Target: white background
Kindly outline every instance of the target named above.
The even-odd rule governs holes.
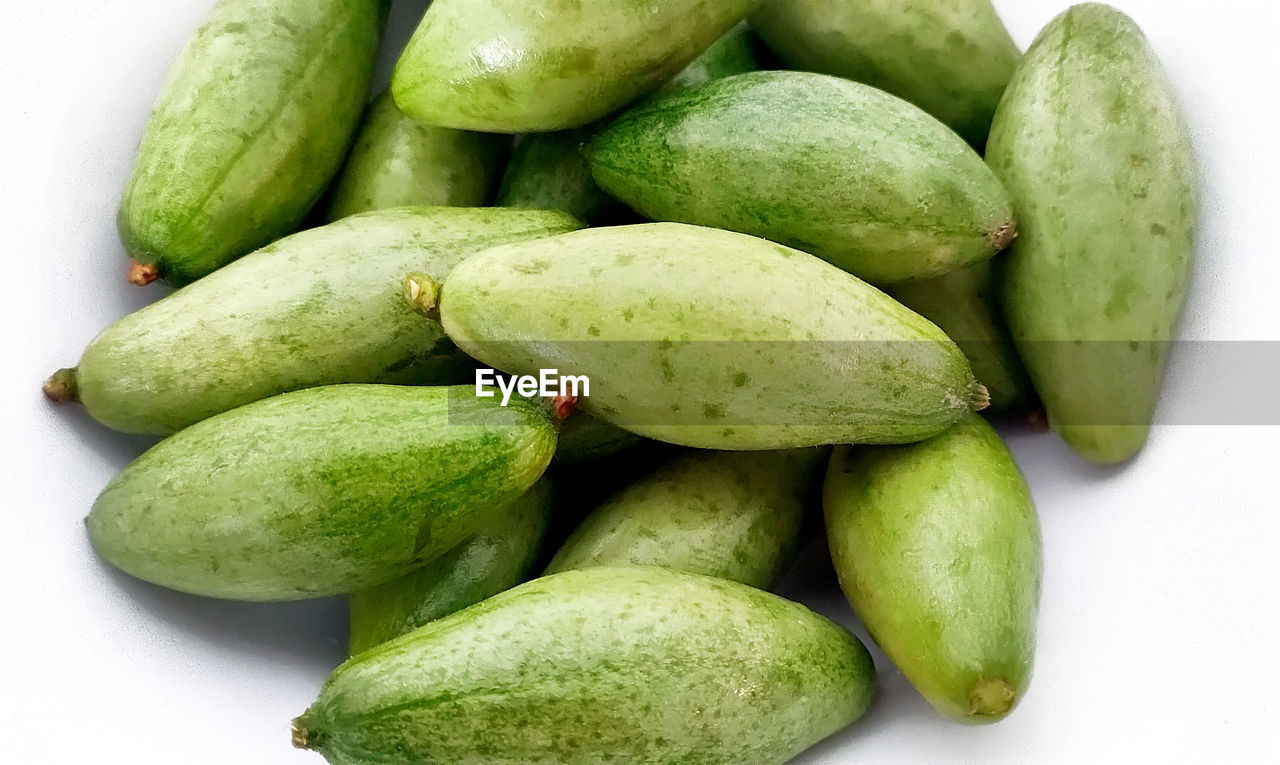
[[[281,605],[245,605],[198,600],[128,580],[96,560],[80,523],[101,487],[148,443],[103,430],[75,408],[55,409],[39,396],[40,383],[55,368],[74,364],[83,346],[105,325],[158,294],[126,285],[113,214],[146,116],[166,70],[214,0],[3,0],[0,13],[0,234],[6,283],[0,294],[0,417],[0,763],[319,763],[317,756],[290,750],[288,728],[343,653],[344,607],[335,600]],[[1066,451],[1053,436],[1015,436],[1011,443],[1031,482],[1042,515],[1046,563],[1037,670],[1029,696],[1008,720],[988,728],[964,728],[939,718],[880,657],[882,693],[869,717],[802,758],[809,763],[1280,762],[1276,692],[1280,679],[1280,432],[1275,427],[1162,427],[1137,461],[1121,469],[1091,469]],[[1181,334],[1188,339],[1280,340],[1280,263],[1275,230],[1280,222],[1277,9],[1270,0],[1124,0],[1118,3],[1144,26],[1175,82],[1196,136],[1204,195],[1201,246]],[[1214,396],[1214,375],[1183,353],[1171,366],[1166,409]],[[848,624],[853,621],[813,554],[789,591]],[[1065,6],[1064,0],[1002,0],[997,3],[1021,45]],[[396,15],[404,36],[423,2],[401,3]]]

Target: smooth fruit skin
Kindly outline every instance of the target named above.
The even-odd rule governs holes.
[[[1185,296],[1197,213],[1195,163],[1189,136],[1170,83],[1142,32],[1128,17],[1108,6],[1086,3],[1053,20],[1029,50],[997,112],[988,149],[988,161],[1013,194],[1023,233],[1009,258],[1003,286],[1003,302],[1010,329],[1053,428],[1080,454],[1098,464],[1118,463],[1132,457],[1145,444],[1159,392],[1168,346]]]
[[[893,285],[889,292],[896,299],[933,322],[958,344],[969,359],[977,379],[989,389],[992,413],[1026,414],[1038,404],[1029,379],[1010,337],[1000,308],[992,261],[984,261],[935,278]]]
[[[332,221],[362,212],[412,206],[440,206],[479,207],[490,203],[498,183],[509,142],[506,137],[421,125],[398,111],[390,94],[383,94],[370,105],[346,163],[331,187],[325,213],[327,220]]]
[[[404,575],[501,521],[495,514],[533,486],[548,465],[555,448],[556,430],[539,406],[521,399],[502,409],[493,399],[476,399],[473,388],[344,385],[308,389],[259,401],[199,423],[155,445],[110,482],[96,502],[87,522],[93,546],[108,562],[134,576],[175,590],[212,597],[257,601],[286,600],[352,592]]]
[[[694,89],[716,80],[758,69],[760,64],[757,54],[757,41],[748,24],[743,21],[716,41],[673,78],[646,97],[647,101]]]
[[[621,453],[644,443],[644,439],[607,422],[582,412],[577,412],[562,423],[555,461],[558,465],[568,465],[589,462]]]
[[[343,163],[368,95],[387,6],[379,0],[221,0],[173,67],[149,121],[119,213],[119,228],[126,250],[139,263],[155,267],[160,277],[175,285],[186,284],[251,251],[295,231]]]
[[[866,83],[908,100],[941,120],[977,148],[985,144],[993,114],[1021,55],[990,0],[771,0],[750,16],[753,28],[779,58],[792,67],[839,76]]]
[[[391,86],[397,104],[408,115],[426,124],[491,132],[543,132],[583,126],[609,114],[669,80],[750,12],[760,0],[669,0],[661,4],[645,0],[601,0],[585,3],[575,0],[530,3],[525,0],[435,0],[397,63]]]
[[[554,474],[556,490],[556,507],[538,570],[545,569],[556,552],[589,514],[613,496],[660,467],[678,452],[679,448],[656,442],[642,440],[640,444],[626,451],[589,460],[566,464],[554,459],[551,470]]]
[[[498,193],[497,202],[499,206],[562,210],[589,224],[601,221],[617,204],[594,183],[584,149],[599,129],[598,123],[580,128],[561,131],[529,134],[520,138],[513,151]]]
[[[590,146],[591,173],[600,187],[650,219],[686,222],[753,234],[812,253],[870,282],[885,283],[938,275],[993,256],[1013,239],[1016,229],[1009,195],[979,156],[946,126],[907,102],[863,84],[817,73],[769,71],[740,74],[628,111],[599,134]]]
[[[425,270],[439,280],[469,254],[498,243],[565,232],[579,227],[577,222],[560,212],[454,208],[407,208],[360,215],[286,238],[117,321],[90,344],[75,371],[79,397],[93,417],[111,428],[134,433],[167,434],[234,407],[289,390],[338,383],[442,384],[460,382],[472,364],[447,340],[437,322],[414,311],[402,299],[402,279],[407,271]]]
[[[1042,564],[1039,524],[1024,478],[997,434],[977,415],[968,415],[944,434],[916,445],[896,447],[838,447],[832,458],[824,492],[824,508],[831,554],[842,589],[877,643],[923,696],[944,715],[964,723],[990,723],[1005,717],[1026,691],[1032,671]]]
[[[824,448],[767,452],[717,452],[700,450],[687,452],[623,490],[592,512],[563,545],[546,569],[546,574],[597,566],[648,565],[728,579],[766,590],[773,585],[794,552],[812,498],[815,478],[829,451]]]
[[[469,355],[503,371],[534,376],[544,368],[590,378],[590,394],[578,402],[584,411],[643,436],[684,446],[728,450],[770,450],[846,442],[902,443],[923,439],[942,431],[985,397],[960,349],[932,324],[869,285],[810,255],[751,236],[682,224],[664,223],[594,229],[486,250],[458,265],[445,283],[441,298],[441,323],[449,337]]]
[[[582,128],[523,136],[517,144],[503,179],[497,203],[503,206],[561,209],[588,223],[595,223],[611,212],[618,204],[599,188],[592,177],[589,163],[585,155],[585,148],[603,125],[596,123]],[[649,98],[657,98],[697,87],[710,81],[757,68],[754,37],[745,24],[740,24],[710,47],[673,79],[653,93]]]
[[[543,479],[525,494],[499,513],[491,524],[479,530],[475,536],[428,564],[406,575],[374,587],[352,593],[350,599],[349,654],[357,654],[520,584],[533,569],[548,527],[553,497],[549,479]]]
[[[407,762],[566,765],[700,763],[704,765],[779,765],[856,720],[868,708],[875,672],[867,650],[847,631],[800,605],[735,582],[646,567],[576,570],[534,580],[349,660],[331,675],[311,709],[294,722],[294,744],[317,750],[334,764]]]

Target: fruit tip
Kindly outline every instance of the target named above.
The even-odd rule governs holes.
[[[66,403],[78,401],[78,386],[75,368],[64,368],[54,373],[43,385],[42,389],[45,396],[52,401],[58,403]]]
[[[159,271],[153,264],[143,264],[132,260],[129,270],[127,279],[130,284],[141,286],[146,286],[156,281],[159,277]]]
[[[414,272],[407,275],[402,282],[402,287],[404,298],[414,310],[425,315],[433,315],[439,305],[440,289],[440,283],[426,273],[420,272]]]
[[[991,399],[989,390],[986,386],[978,382],[974,382],[971,388],[970,397],[970,406],[973,412],[981,411],[987,408],[991,405]]]
[[[994,721],[1003,717],[1013,708],[1016,700],[1016,692],[1012,685],[1004,678],[981,678],[972,687],[969,696],[969,707],[967,714],[974,722]]]
[[[307,721],[305,714],[291,720],[291,742],[294,747],[298,749],[308,749],[312,748],[313,742],[311,734],[307,727]]]
[[[578,397],[573,395],[560,395],[551,399],[552,412],[555,418],[562,422],[572,415],[576,409],[578,401]]]
[[[989,237],[991,244],[996,252],[1000,252],[1008,248],[1018,236],[1017,223],[1010,219],[1008,222],[1002,224],[990,232]]]

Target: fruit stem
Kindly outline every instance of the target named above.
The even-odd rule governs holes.
[[[403,295],[405,299],[415,311],[433,318],[438,318],[438,307],[441,285],[428,274],[421,272],[414,272],[407,275],[402,282]]]
[[[291,742],[294,747],[300,749],[312,749],[315,742],[313,737],[307,727],[307,720],[305,714],[292,720],[291,729]]]
[[[1000,252],[1008,248],[1018,236],[1017,223],[1011,220],[1001,225],[989,233],[989,239],[995,251]]]
[[[987,718],[1000,718],[1007,714],[1012,708],[1016,699],[1016,692],[1009,682],[1003,678],[982,678],[975,683],[970,692],[968,713],[970,717]]]
[[[128,283],[139,286],[146,286],[156,281],[159,277],[158,269],[154,265],[148,264],[143,264],[132,260],[128,275]]]
[[[986,386],[975,381],[970,388],[970,405],[973,412],[981,411],[989,407],[991,403],[990,393]]]
[[[552,413],[558,420],[562,422],[572,415],[576,409],[578,401],[578,397],[573,395],[560,395],[551,399]]]
[[[78,401],[78,386],[75,368],[64,368],[54,373],[44,384],[42,389],[45,396],[54,402],[63,403]]]

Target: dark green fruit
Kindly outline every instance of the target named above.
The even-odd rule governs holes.
[[[524,495],[493,516],[492,520],[473,537],[430,563],[406,575],[377,586],[350,595],[350,626],[349,653],[354,655],[520,584],[531,571],[539,553],[552,508],[553,494],[550,481],[543,479]]]
[[[654,568],[630,567],[574,571],[534,580],[350,659],[329,678],[316,701],[294,724],[294,744],[321,752],[331,763],[520,763],[594,765],[606,762],[780,765],[858,718],[867,709],[874,686],[874,668],[866,649],[847,631],[800,605],[739,583]]]
[[[110,482],[95,503],[87,524],[94,547],[108,562],[138,578],[188,593],[240,600],[285,600],[351,592],[386,582],[426,564],[494,524],[494,515],[530,488],[551,462],[557,430],[540,406],[515,398],[505,409],[490,398],[477,398],[471,385],[454,388],[344,385],[307,389],[256,402],[199,423],[155,445]]]
[[[136,262],[129,278],[139,285],[161,278],[176,286],[191,282],[242,256],[295,231],[338,171],[353,138],[369,91],[387,6],[381,0],[220,0],[172,69],[147,126],[119,212],[119,228],[125,247]]]

